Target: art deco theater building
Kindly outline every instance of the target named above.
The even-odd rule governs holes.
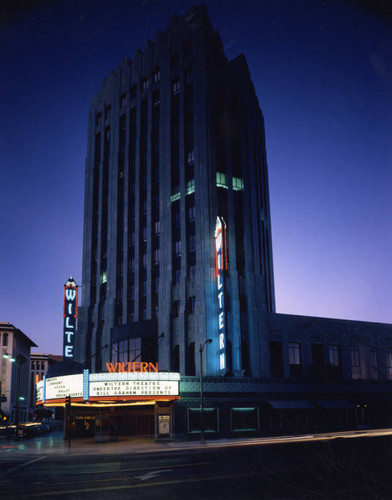
[[[359,390],[352,375],[352,360],[359,362],[357,378],[385,389],[389,360],[386,348],[392,335],[390,326],[275,314],[268,178],[263,118],[243,54],[228,61],[218,33],[213,30],[204,6],[194,8],[181,18],[174,16],[166,29],[130,59],[126,58],[103,82],[90,107],[86,169],[82,295],[74,358],[93,374],[105,372],[142,372],[152,365],[161,373],[180,373],[179,399],[167,402],[171,437],[199,434],[199,378],[201,371],[204,377],[205,430],[215,436],[246,432],[262,432],[319,425],[323,407],[329,409],[327,424],[345,425],[356,424],[368,405],[363,384]],[[152,391],[149,403],[163,405]]]

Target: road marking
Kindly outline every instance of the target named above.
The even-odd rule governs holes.
[[[89,471],[75,471],[71,473],[74,475],[99,474],[118,473],[131,472],[135,472],[147,470],[155,470],[159,467],[134,467],[136,468],[118,469],[103,470]],[[175,464],[168,466],[167,465],[166,469],[171,468],[177,468],[192,467],[202,465],[213,465],[218,462],[208,461],[210,462],[199,462],[184,464]],[[160,466],[161,469],[165,469],[165,467]]]
[[[11,473],[30,464],[44,459],[47,456],[44,456],[36,458],[24,463],[17,466],[4,472],[2,475],[6,475]]]
[[[171,469],[163,469],[159,470],[151,471],[141,476],[135,476],[136,479],[139,479],[143,481],[149,479],[151,479],[162,473],[167,472],[173,472],[173,470]]]
[[[29,493],[29,498],[34,497],[40,497],[44,496],[46,497],[62,495],[81,494],[85,493],[100,492],[115,490],[125,490],[174,485],[174,484],[193,483],[208,481],[230,479],[253,476],[259,476],[261,472],[257,471],[258,472],[248,472],[241,474],[231,475],[233,474],[219,476],[205,477],[192,478],[178,479],[147,483],[140,483],[132,485],[124,485],[102,486],[94,488],[84,488],[68,490],[46,491],[42,491],[34,493],[32,492]]]

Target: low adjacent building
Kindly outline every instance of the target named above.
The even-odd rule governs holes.
[[[46,376],[49,369],[54,364],[63,360],[62,356],[58,355],[47,354],[41,353],[31,353],[30,358],[30,379],[29,383],[30,391],[30,413],[34,415],[34,413],[36,406],[36,384]]]
[[[30,400],[31,394],[29,390],[30,368],[30,352],[32,347],[37,347],[35,343],[24,333],[9,322],[0,322],[0,363],[1,401],[0,406],[3,416],[6,417],[8,422],[19,423],[29,420],[31,418],[30,407]]]

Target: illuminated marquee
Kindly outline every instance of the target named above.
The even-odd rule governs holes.
[[[64,304],[63,308],[64,324],[63,351],[63,356],[64,360],[73,360],[74,356],[74,337],[76,329],[77,307],[77,300],[78,296],[77,291],[77,285],[71,276],[64,286]]]
[[[225,272],[227,268],[226,237],[226,225],[224,219],[218,216],[216,221],[215,236],[216,262],[217,297],[218,301],[218,324],[219,346],[219,367],[220,375],[224,376],[227,372],[226,337],[226,326],[225,303]]]
[[[83,398],[83,374],[73,374],[75,375],[70,375],[58,377],[47,378],[45,386],[45,399],[48,400],[61,399],[65,398],[69,395],[74,398]]]
[[[36,404],[55,404],[59,402],[65,402],[69,395],[74,402],[84,403],[100,401],[104,402],[117,401],[125,402],[129,400],[171,400],[179,398],[179,386],[180,376],[177,372],[126,372],[104,373],[89,373],[89,370],[84,370],[82,374],[69,375],[44,379],[37,384],[36,391]]]
[[[143,380],[116,380],[118,381],[96,382],[90,382],[90,394],[89,399],[94,401],[94,398],[102,399],[104,397],[109,397],[119,398],[123,396],[149,396],[153,397],[162,396],[176,396],[179,394],[178,389],[178,381]]]

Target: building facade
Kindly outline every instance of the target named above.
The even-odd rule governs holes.
[[[1,377],[0,381],[1,389],[1,400],[0,407],[2,414],[7,418],[7,422],[18,423],[25,422],[31,418],[30,409],[30,396],[29,385],[30,363],[30,353],[31,347],[37,347],[35,343],[24,334],[24,333],[9,322],[0,322],[0,347],[1,351],[0,362],[0,371]]]
[[[135,395],[132,410],[117,409],[119,422],[127,416],[134,422],[151,420],[150,435],[159,435],[159,420],[170,419],[170,437],[192,438],[200,436],[200,378],[204,377],[205,410],[204,430],[214,436],[235,436],[265,433],[389,423],[389,389],[392,377],[392,326],[351,321],[283,315],[275,312],[268,178],[263,118],[243,54],[230,61],[225,56],[219,35],[213,29],[203,5],[169,21],[168,28],[108,75],[90,105],[85,193],[82,295],[75,346],[75,360],[86,369],[85,386],[93,386],[99,373],[109,370],[100,380],[133,383],[140,378],[152,384],[158,375],[130,373],[148,371],[142,367],[158,366],[162,381],[179,374],[179,394],[160,402],[151,395],[148,409]],[[104,401],[116,400],[111,392]]]
[[[29,387],[30,395],[29,399],[30,403],[30,413],[33,415],[36,407],[36,390],[37,382],[43,379],[43,377],[47,375],[49,368],[55,364],[62,361],[62,356],[58,355],[47,354],[41,353],[30,353],[30,374]]]
[[[160,368],[191,376],[200,373],[198,346],[208,338],[213,340],[205,357],[204,373],[212,376],[227,375],[266,376],[263,353],[267,352],[266,337],[267,313],[274,311],[274,293],[269,206],[269,196],[263,119],[244,57],[227,61],[219,36],[212,28],[204,7],[196,7],[182,18],[172,17],[165,33],[158,33],[155,42],[148,42],[143,52],[137,50],[132,61],[127,59],[106,79],[91,104],[86,168],[82,305],[79,311],[78,362],[90,359],[89,366],[97,372],[109,361],[126,360],[138,353],[150,361],[159,361]],[[217,254],[215,235],[217,224],[223,224],[224,266],[220,276],[222,289],[218,291]]]

